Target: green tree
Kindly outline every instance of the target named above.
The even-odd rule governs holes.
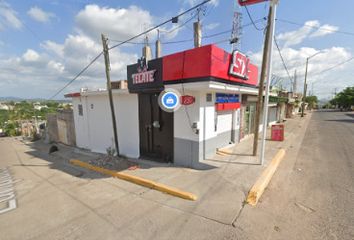
[[[19,126],[16,123],[10,122],[8,123],[7,123],[4,129],[5,133],[9,136],[14,136],[18,135],[18,131],[17,133],[16,128]]]
[[[5,121],[6,123],[9,119],[9,111],[7,110],[0,110],[0,128],[3,128],[5,124]]]
[[[349,107],[354,106],[354,87],[348,87],[346,88],[335,96],[330,102],[333,105],[337,105],[340,107],[347,108],[351,108]]]
[[[310,109],[312,109],[316,107],[318,102],[318,100],[317,96],[308,96],[305,98],[305,102],[307,102]]]

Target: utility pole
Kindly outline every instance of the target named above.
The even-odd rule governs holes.
[[[301,117],[304,117],[305,99],[306,100],[307,84],[307,80],[308,64],[309,58],[307,58],[306,61],[306,68],[305,73],[304,86],[303,99],[301,113]]]
[[[117,156],[119,156],[120,155],[119,150],[118,138],[117,131],[116,119],[115,115],[113,99],[111,86],[110,75],[110,68],[109,51],[108,47],[107,42],[108,39],[103,35],[105,34],[101,34],[102,40],[104,57],[105,61],[105,69],[107,81],[107,89],[109,96],[110,105],[112,118],[112,122],[114,135],[115,147],[116,148]]]
[[[155,58],[160,58],[161,56],[161,44],[160,37],[160,33],[159,29],[157,30],[158,34],[157,39],[155,45]]]
[[[200,14],[203,10],[204,11],[202,7],[198,7],[200,8],[197,8],[197,22],[195,22],[193,23],[194,37],[194,47],[196,48],[201,47],[202,35],[201,25],[200,20]]]
[[[269,51],[268,55],[266,79],[266,83],[265,96],[264,102],[263,117],[263,123],[262,134],[261,145],[260,164],[262,165],[264,164],[265,148],[265,142],[267,129],[268,113],[269,92],[270,86],[270,81],[272,74],[272,52],[274,39],[275,31],[275,25],[276,11],[278,0],[272,0],[270,3],[270,17],[271,21],[269,27],[268,25],[269,30],[268,51]]]
[[[293,96],[295,96],[297,91],[297,72],[295,68],[294,76],[293,91]]]
[[[265,37],[265,43],[264,41],[263,51],[262,66],[260,80],[259,84],[258,99],[256,107],[255,124],[254,140],[253,145],[253,156],[257,155],[258,144],[259,130],[260,118],[260,114],[263,110],[263,100],[264,82],[267,75],[267,66],[270,64],[269,59],[269,43],[273,38],[270,37],[271,33],[271,28],[270,28],[272,20],[272,12],[273,10],[270,6],[268,17],[267,29]]]

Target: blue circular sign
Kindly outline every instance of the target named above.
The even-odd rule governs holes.
[[[179,96],[174,92],[166,92],[162,95],[161,99],[161,103],[164,107],[168,109],[172,109],[176,108],[179,104]]]

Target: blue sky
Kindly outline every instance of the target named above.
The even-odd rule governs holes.
[[[0,0],[0,96],[14,96],[28,98],[40,97],[45,98],[50,97],[67,82],[101,51],[100,32],[105,33],[110,40],[110,45],[116,44],[113,40],[123,40],[184,10],[199,2],[198,0],[179,0],[173,1],[151,0],[140,1],[136,0],[116,1],[103,0],[99,1],[73,0],[36,0],[30,1]],[[329,98],[336,87],[338,92],[345,87],[354,85],[354,73],[353,68],[354,60],[328,71],[324,71],[354,56],[354,19],[351,12],[354,7],[354,1],[346,0],[341,1],[341,5],[334,5],[332,1],[324,0],[300,1],[280,0],[277,14],[276,35],[283,57],[291,75],[297,70],[298,76],[298,91],[302,89],[306,57],[321,51],[317,56],[310,60],[308,77],[309,89],[313,91],[322,98]],[[205,8],[205,15],[201,15],[204,36],[231,30],[234,1],[228,0],[214,0]],[[192,41],[169,45],[168,42],[191,39],[193,19],[184,26],[172,31],[178,24],[168,24],[161,29],[161,38],[164,55],[193,47]],[[141,53],[141,44],[131,44],[111,50],[112,70],[112,80],[126,79],[126,64],[134,63]],[[63,92],[78,91],[82,86],[93,89],[105,87],[105,80],[103,59],[100,59],[81,77]],[[251,25],[244,28],[240,48],[249,55],[254,63],[260,65],[262,52],[263,34]],[[274,73],[285,86],[289,86],[290,81],[279,57],[279,53],[275,49],[273,66]],[[231,48],[227,41],[232,33],[226,33],[215,37],[203,39],[203,44],[216,43],[229,52]],[[248,7],[253,19],[258,20],[267,16],[268,3],[261,3]],[[243,15],[242,25],[249,24],[250,20],[244,8],[239,8]],[[179,25],[192,17],[194,12],[180,19]],[[149,35],[151,44],[156,40],[156,31]],[[265,20],[256,23],[258,28],[264,28]],[[338,33],[338,31],[349,32],[349,34]],[[63,98],[61,93],[57,98]],[[140,43],[142,39],[134,41]]]

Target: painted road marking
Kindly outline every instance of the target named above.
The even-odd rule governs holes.
[[[0,214],[7,212],[16,208],[17,206],[16,201],[16,197],[14,189],[14,183],[18,181],[13,181],[13,180],[9,171],[8,168],[0,168],[0,203],[5,203],[6,207],[0,209]]]

